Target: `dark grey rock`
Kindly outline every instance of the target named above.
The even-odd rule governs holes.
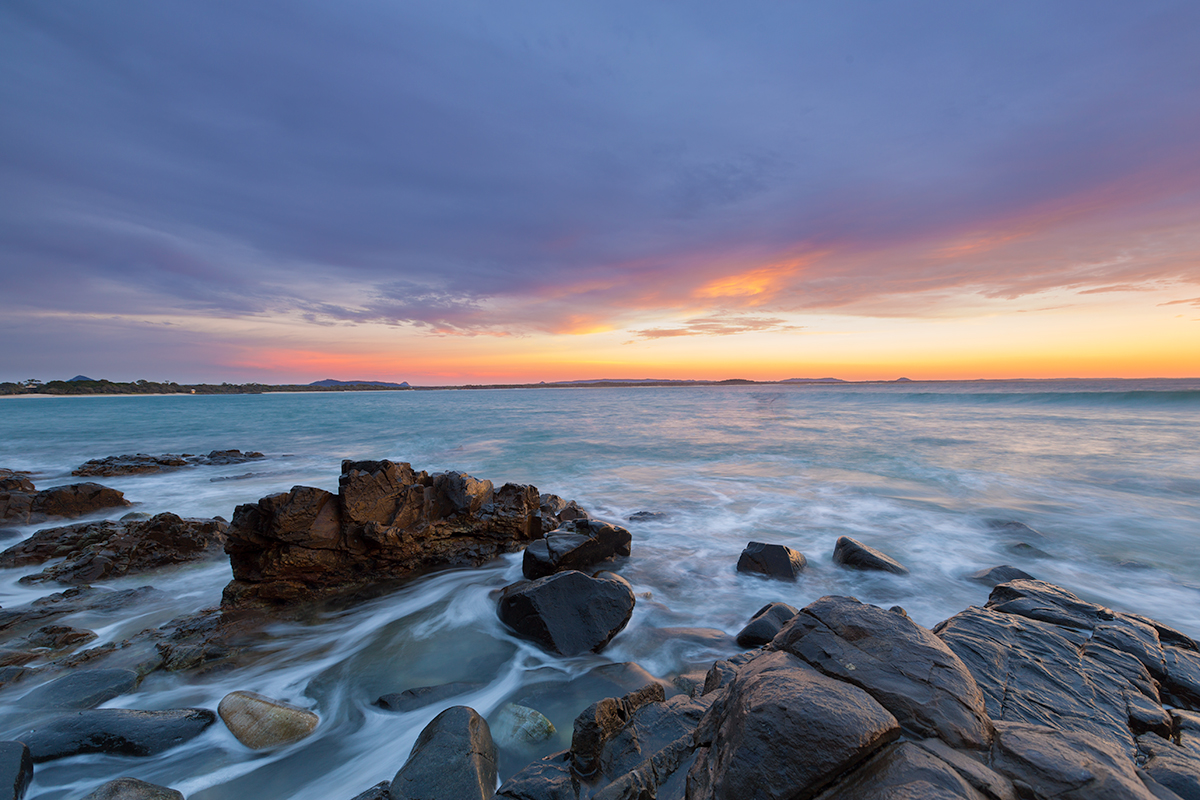
[[[658,684],[652,684],[619,698],[605,698],[589,706],[575,721],[570,750],[573,770],[578,776],[590,780],[598,774],[601,766],[600,757],[608,741],[622,730],[636,711],[647,704],[662,702],[665,698],[664,688]]]
[[[406,763],[396,774],[389,788],[390,800],[487,800],[492,797],[496,784],[496,750],[486,720],[472,709],[462,706],[454,706],[440,713],[421,732]]]
[[[564,523],[560,528],[546,533],[544,537],[531,543],[525,550],[523,558],[523,573],[527,579],[535,579],[566,570],[585,570],[609,559],[630,556],[632,535],[627,529],[593,520],[579,519]]]
[[[384,781],[373,786],[352,798],[350,800],[390,800],[390,781]]]
[[[1166,645],[1163,649],[1165,675],[1163,681],[1163,688],[1176,699],[1177,703],[1191,710],[1200,710],[1200,654],[1190,650]]]
[[[58,650],[68,647],[88,642],[97,638],[97,634],[90,630],[61,625],[45,625],[30,634],[25,638],[32,647],[43,647],[53,650]]]
[[[1076,730],[1062,730],[1044,726],[997,721],[992,756],[992,768],[1032,788],[1036,796],[1063,800],[1155,800],[1136,773],[1133,762],[1126,753],[1109,740]]]
[[[23,666],[8,665],[0,668],[0,688],[4,687],[17,682],[37,672],[37,670]]]
[[[787,652],[767,652],[744,665],[725,693],[708,711],[696,731],[697,757],[688,775],[688,800],[723,800],[737,798],[781,798],[805,800],[901,733],[895,718],[861,689],[827,677]]]
[[[1116,620],[1116,615],[1110,609],[1084,601],[1064,589],[1040,580],[1017,580],[995,586],[985,607],[1003,613],[1012,614],[1055,624],[1090,631],[1098,625]]]
[[[745,648],[756,647],[769,643],[782,628],[788,622],[798,613],[796,608],[785,603],[773,602],[759,609],[752,617],[746,626],[737,634],[736,641],[738,645]]]
[[[577,800],[580,796],[580,782],[572,773],[570,751],[564,751],[546,757],[531,764],[505,781],[496,793],[496,797],[506,800]]]
[[[968,783],[987,797],[996,800],[1019,800],[1012,781],[981,763],[975,754],[968,754],[954,749],[939,739],[929,738],[914,743],[938,758],[952,766]]]
[[[991,587],[1013,580],[1024,579],[1035,579],[1031,575],[1011,565],[1003,565],[990,568],[982,569],[971,575],[971,579]]]
[[[498,611],[500,619],[519,636],[534,642],[548,651],[562,655],[577,655],[588,651],[599,652],[625,627],[631,617],[635,602],[634,594],[627,583],[616,577],[592,578],[579,571],[565,571],[530,582],[507,586],[499,602]]]
[[[184,800],[184,795],[179,791],[133,778],[123,777],[106,783],[86,796],[81,800]]]
[[[909,570],[891,557],[852,538],[843,536],[837,540],[833,556],[833,561],[843,566],[854,569],[870,571],[883,571],[901,575],[909,574]]]
[[[89,669],[70,673],[35,689],[17,700],[17,705],[29,708],[62,709],[86,709],[93,708],[109,700],[133,690],[140,682],[141,678],[135,671],[123,669]]]
[[[645,522],[668,519],[670,515],[664,512],[650,511],[638,511],[630,515],[627,519],[630,522]]]
[[[1200,757],[1200,713],[1178,709],[1171,709],[1173,737],[1176,743],[1190,752],[1197,757]]]
[[[906,730],[921,737],[938,736],[955,747],[986,748],[991,739],[991,726],[983,695],[964,662],[937,636],[904,616],[846,597],[824,597],[801,610],[772,641],[771,648],[792,653],[827,675],[863,689],[894,716]]]
[[[987,519],[984,524],[992,532],[1013,541],[1027,542],[1032,541],[1042,542],[1048,539],[1045,535],[1024,523],[1012,520],[1000,519]]]
[[[1152,734],[1145,734],[1137,738],[1139,755],[1146,760],[1141,767],[1156,783],[1176,793],[1182,800],[1200,800],[1200,756],[1171,741]]]
[[[783,580],[795,581],[808,563],[803,554],[784,545],[753,542],[748,543],[738,559],[737,572],[758,574]]]
[[[33,775],[33,763],[28,747],[20,741],[0,741],[0,800],[22,800]]]
[[[403,712],[410,711],[479,689],[483,684],[468,682],[454,682],[440,685],[410,688],[398,693],[392,693],[381,696],[374,704],[388,711]]]
[[[911,742],[899,742],[887,746],[853,771],[849,776],[821,796],[821,800],[893,800],[906,797],[923,800],[989,800],[986,796],[974,788],[949,764]]]
[[[185,708],[160,711],[147,711],[123,709],[91,709],[60,717],[32,730],[19,738],[28,745],[34,762],[40,762],[85,753],[100,753],[135,756],[147,756],[159,753],[197,736],[216,720],[216,714],[209,709]]]

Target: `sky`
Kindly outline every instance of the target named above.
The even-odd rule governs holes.
[[[4,0],[0,19],[0,380],[89,378],[290,383],[328,378],[407,381],[423,385],[615,378],[776,379],[834,376],[850,380],[1200,376],[1200,4],[1193,2],[1040,2],[814,0],[726,2],[418,0],[188,0]]]

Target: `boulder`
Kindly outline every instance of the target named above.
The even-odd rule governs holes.
[[[501,706],[494,719],[488,725],[498,746],[519,749],[538,744],[550,738],[555,732],[555,728],[548,718],[535,709],[513,703],[507,703]]]
[[[26,584],[51,580],[77,585],[176,564],[220,557],[223,551],[227,525],[219,519],[183,519],[172,513],[162,513],[145,520],[111,521],[81,523],[39,531],[24,541],[0,553],[0,566],[19,566],[42,562],[55,558],[65,558],[40,572],[20,579]]]
[[[885,554],[850,537],[842,536],[837,541],[833,556],[833,562],[849,568],[868,571],[884,571],[902,575],[908,574],[909,570],[901,564]]]
[[[389,693],[378,698],[374,705],[389,711],[400,712],[410,711],[482,688],[483,684],[468,682],[455,682],[440,685],[410,688],[398,693]]]
[[[1033,576],[1011,565],[1004,565],[982,569],[971,575],[971,579],[990,587],[1013,580],[1023,579],[1034,580]]]
[[[1153,734],[1145,734],[1137,738],[1139,760],[1143,759],[1142,768],[1155,782],[1176,793],[1183,800],[1200,800],[1200,755],[1172,741]]]
[[[579,800],[582,783],[573,775],[571,767],[571,752],[568,750],[548,756],[529,765],[505,781],[494,796],[500,800]]]
[[[25,640],[33,647],[42,647],[52,650],[59,650],[96,639],[98,634],[90,630],[75,628],[69,625],[44,625],[28,635]]]
[[[185,708],[159,711],[148,711],[124,709],[90,709],[57,718],[18,737],[28,746],[34,763],[86,753],[99,753],[134,756],[149,756],[162,752],[197,736],[216,720],[216,715],[208,709]]]
[[[87,669],[69,673],[37,688],[18,699],[16,705],[26,708],[55,709],[84,709],[93,708],[118,696],[129,692],[136,688],[142,678],[135,672],[125,669]]]
[[[861,689],[825,676],[788,652],[768,652],[743,666],[722,697],[714,703],[696,729],[697,758],[688,776],[687,800],[731,800],[745,798],[777,798],[781,800],[805,800],[901,734],[896,719]]]
[[[1090,631],[1101,623],[1114,621],[1117,617],[1112,610],[1080,599],[1064,589],[1040,580],[1015,580],[995,586],[985,607],[1006,614],[1011,614],[1073,628]]]
[[[1025,543],[1030,542],[1045,542],[1048,537],[1024,523],[1018,521],[1006,519],[985,519],[985,525],[989,531],[1011,542]]]
[[[577,655],[588,651],[599,652],[625,627],[631,617],[635,603],[634,594],[628,583],[614,576],[593,578],[579,571],[565,571],[530,582],[522,582],[506,587],[498,605],[499,618],[518,636],[534,642],[547,651],[561,655]]]
[[[106,783],[84,797],[82,800],[184,800],[184,795],[179,791],[155,784],[128,777],[124,777]]]
[[[56,487],[35,492],[32,483],[26,479],[6,482],[15,488],[0,489],[0,526],[35,524],[51,518],[74,518],[111,508],[130,506],[130,502],[125,500],[122,492],[94,483],[82,483]]]
[[[344,461],[337,494],[302,486],[236,508],[229,530],[226,546],[235,578],[226,588],[222,605],[284,604],[412,578],[436,569],[479,565],[503,553],[512,552],[541,537],[547,525],[558,528],[562,520],[546,511],[536,487],[510,484],[494,489],[493,484],[462,473],[416,473],[409,464],[386,461]]]
[[[941,760],[949,764],[972,786],[993,800],[1018,800],[1017,791],[1012,781],[981,763],[979,755],[974,753],[968,754],[952,748],[939,739],[931,738],[915,742],[920,747]]]
[[[763,575],[767,577],[791,581],[795,581],[808,563],[803,554],[791,548],[777,544],[769,544],[751,541],[747,544],[740,556],[736,568],[738,572]]]
[[[986,796],[975,788],[949,764],[911,742],[896,742],[884,748],[851,773],[831,790],[821,795],[821,800],[892,800],[896,798],[910,798],[924,800],[989,800]]]
[[[744,648],[756,647],[769,643],[779,632],[798,612],[793,606],[779,602],[773,602],[764,606],[755,613],[747,624],[736,636],[737,645]]]
[[[33,775],[33,763],[28,746],[19,741],[2,741],[0,745],[0,797],[4,800],[22,800]]]
[[[613,558],[630,556],[632,535],[624,528],[588,519],[578,519],[564,523],[560,528],[546,533],[544,537],[533,542],[525,549],[522,566],[525,577],[532,580],[565,570],[583,570]]]
[[[226,695],[218,705],[218,713],[223,721],[239,742],[252,749],[259,750],[283,746],[300,740],[310,735],[318,725],[319,719],[317,715],[305,709],[252,692],[235,691]]]
[[[575,774],[586,780],[596,776],[601,767],[600,758],[609,740],[622,731],[636,711],[648,704],[665,701],[664,688],[658,684],[652,684],[619,698],[605,698],[589,706],[575,721],[570,750],[572,767]]]
[[[185,467],[202,465],[221,466],[244,463],[264,458],[262,453],[251,451],[245,453],[236,449],[215,450],[206,455],[174,454],[149,455],[145,454],[129,454],[90,460],[74,470],[71,475],[83,477],[109,477],[156,473]]]
[[[991,725],[983,695],[964,662],[938,637],[905,616],[848,597],[824,597],[801,610],[772,641],[770,649],[786,651],[800,658],[826,675],[863,689],[892,714],[907,731],[922,738],[936,736],[955,747],[985,749],[991,741]]]
[[[390,800],[490,800],[496,785],[496,750],[486,721],[471,708],[456,706],[443,711],[422,730],[405,764],[396,774],[389,788]]]
[[[1034,796],[1064,800],[1154,800],[1154,796],[1138,777],[1132,759],[1120,748],[1113,745],[1109,740],[1076,730],[1064,730],[1031,724],[997,721],[990,766],[1015,781],[1032,788]]]

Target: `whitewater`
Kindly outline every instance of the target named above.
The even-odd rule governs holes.
[[[220,722],[182,746],[150,758],[79,756],[38,765],[28,798],[78,798],[105,781],[128,775],[175,788],[194,800],[246,798],[348,798],[395,774],[422,728],[443,706],[396,714],[371,705],[382,693],[463,680],[477,685],[454,700],[489,716],[508,701],[538,702],[560,732],[538,752],[505,755],[502,773],[567,745],[574,715],[586,704],[576,688],[580,677],[605,664],[630,661],[667,680],[737,650],[720,635],[661,631],[703,627],[734,635],[764,603],[778,600],[800,607],[827,594],[850,595],[885,608],[898,605],[927,628],[988,596],[989,588],[969,578],[980,569],[1007,563],[1117,610],[1139,612],[1200,636],[1200,380],[1125,380],[510,389],[195,396],[11,398],[0,403],[0,467],[32,471],[38,489],[78,481],[69,472],[88,459],[128,453],[200,453],[229,448],[262,451],[268,458],[251,463],[100,480],[136,503],[134,511],[230,519],[236,506],[302,484],[336,491],[341,459],[392,459],[426,471],[459,470],[496,483],[527,483],[578,502],[594,516],[632,530],[633,555],[616,566],[638,595],[633,620],[603,653],[570,658],[553,657],[508,634],[495,616],[497,591],[521,577],[519,553],[475,569],[429,574],[388,595],[272,627],[250,655],[231,669],[200,674],[150,673],[134,693],[118,697],[105,707],[157,709],[191,706],[212,708],[231,690],[254,691],[312,709],[322,718],[315,735],[279,751],[247,751]],[[217,604],[231,570],[222,560],[109,581],[102,588],[157,587],[165,596],[116,617],[90,612],[60,622],[97,631],[96,647]],[[733,568],[748,541],[781,543],[804,553],[810,565],[794,585],[738,574]],[[836,538],[849,535],[892,556],[912,570],[908,576],[846,571],[830,561]],[[10,609],[65,587],[17,583],[41,567],[0,571],[0,606]],[[35,675],[0,690],[0,740],[27,730],[28,720],[12,702],[44,681]],[[989,521],[1018,521],[1036,530],[1018,550]],[[0,547],[10,546],[44,525],[0,531]]]

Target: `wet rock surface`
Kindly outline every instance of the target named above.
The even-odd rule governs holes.
[[[184,800],[184,795],[180,792],[170,788],[133,778],[120,778],[104,784],[84,797],[83,800]]]
[[[123,709],[91,709],[60,717],[36,728],[18,738],[28,746],[34,763],[86,753],[101,753],[132,756],[146,756],[159,753],[201,734],[217,718],[213,711],[205,709],[187,708],[161,711],[150,711]]]
[[[1024,579],[1035,579],[1031,575],[1011,565],[1003,565],[982,569],[972,574],[971,579],[991,587],[1013,580]]]
[[[33,775],[33,762],[28,747],[21,741],[1,741],[0,746],[0,797],[4,800],[22,800]]]
[[[487,722],[471,708],[456,706],[443,711],[422,730],[404,766],[397,772],[388,789],[391,800],[487,800],[492,797],[496,784],[496,751]]]
[[[842,536],[837,540],[833,556],[833,562],[848,568],[867,571],[881,571],[901,575],[909,574],[909,570],[893,558],[850,537]]]
[[[36,491],[34,485],[28,478],[17,476],[4,479],[0,487],[0,527],[34,524],[55,518],[74,518],[114,508],[132,506],[122,492],[91,482],[67,485]]]
[[[15,703],[21,707],[43,709],[85,709],[92,708],[135,689],[142,679],[135,671],[123,669],[85,669],[72,672],[39,687],[19,698]]]
[[[405,712],[424,707],[481,688],[482,684],[467,682],[456,682],[447,684],[410,688],[401,692],[385,694],[375,701],[375,705],[388,711]]]
[[[229,528],[227,546],[235,579],[225,588],[224,605],[285,603],[316,598],[362,586],[406,579],[440,568],[476,566],[501,554],[516,551],[562,524],[578,507],[553,502],[530,485],[505,484],[497,490],[491,482],[460,473],[417,473],[409,464],[386,461],[344,461],[337,494],[302,486],[236,508]]]
[[[599,652],[625,627],[631,617],[635,603],[634,593],[626,582],[615,576],[594,578],[577,571],[567,571],[529,582],[522,582],[506,587],[498,605],[499,618],[518,636],[534,642],[547,651],[561,655],[577,655],[588,651]]]
[[[799,612],[793,606],[779,602],[773,602],[758,610],[743,629],[736,635],[736,643],[743,648],[757,647],[769,643],[790,620]]]
[[[560,528],[546,533],[544,537],[533,542],[525,549],[522,566],[525,577],[532,580],[565,570],[584,570],[611,559],[630,556],[632,536],[629,531],[621,527],[589,519],[567,521]]]
[[[738,572],[761,575],[782,580],[795,581],[807,565],[807,561],[802,553],[786,546],[752,541],[748,543],[740,555],[736,568]]]
[[[206,455],[174,454],[151,455],[147,454],[132,454],[113,456],[90,460],[72,471],[72,475],[82,477],[108,477],[155,473],[192,466],[220,466],[244,463],[265,458],[262,453],[254,451],[243,452],[236,449],[215,450]]]
[[[218,706],[218,713],[223,721],[239,742],[255,751],[283,746],[300,740],[312,734],[319,723],[319,717],[311,711],[252,692],[236,691],[226,695]]]
[[[57,558],[65,559],[38,573],[21,578],[26,583],[49,581],[72,584],[83,584],[174,564],[217,558],[223,554],[227,525],[219,519],[184,519],[172,513],[162,513],[147,519],[82,523],[42,530],[0,554],[0,567],[16,567],[40,563]]]

